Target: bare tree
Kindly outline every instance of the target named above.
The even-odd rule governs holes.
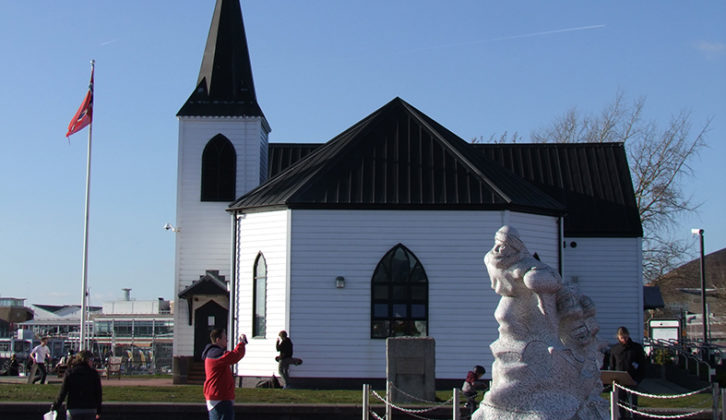
[[[511,134],[506,130],[502,135],[491,134],[488,140],[488,143],[516,143],[522,140],[522,137],[516,132]],[[470,142],[473,144],[482,143],[484,142],[484,137],[482,136],[471,138]]]
[[[687,254],[685,241],[671,239],[672,229],[679,215],[697,210],[698,205],[682,189],[683,181],[694,174],[690,163],[706,145],[705,138],[710,126],[710,119],[698,130],[693,131],[690,112],[683,112],[671,118],[666,127],[661,129],[655,122],[644,120],[643,113],[646,99],[640,98],[627,104],[622,93],[618,93],[614,101],[596,116],[582,115],[574,108],[555,120],[551,126],[531,133],[534,142],[624,142],[630,167],[637,204],[644,232],[643,249],[644,269],[644,280],[648,282],[676,267]]]

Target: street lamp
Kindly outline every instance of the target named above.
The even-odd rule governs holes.
[[[708,315],[706,307],[705,271],[704,246],[704,229],[694,228],[690,230],[693,236],[698,235],[700,240],[700,274],[701,296],[703,319],[703,340],[704,346],[708,346]]]

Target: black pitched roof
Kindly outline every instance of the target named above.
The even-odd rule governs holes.
[[[265,118],[257,102],[242,15],[239,0],[217,0],[202,61],[196,88],[176,116],[256,116]]]
[[[303,208],[469,209],[509,209],[545,214],[562,214],[564,207],[556,200],[482,156],[466,142],[400,98],[396,98],[388,103],[278,175],[240,198],[230,206],[230,210],[244,210],[263,207],[280,206]],[[303,152],[298,144],[297,151]]]
[[[319,143],[268,143],[268,168],[267,179],[271,179],[279,173],[283,171],[311,153],[322,145]]]
[[[196,295],[228,295],[227,284],[224,276],[220,276],[218,270],[207,270],[205,275],[200,276],[200,279],[195,281],[184,289],[178,293],[179,298],[184,298],[188,299]]]
[[[563,144],[557,143],[517,144],[506,143],[502,144],[475,144],[471,146],[486,156],[522,176],[567,207],[564,226],[565,235],[571,237],[642,237],[642,228],[635,200],[624,148],[621,143],[577,143]],[[269,143],[269,154],[268,177],[272,178],[319,147],[321,143]]]
[[[564,227],[564,236],[631,237],[642,237],[642,228],[623,143],[536,143],[532,144],[477,144],[471,145],[488,158],[496,161],[514,173],[522,177],[566,206],[567,210]]]

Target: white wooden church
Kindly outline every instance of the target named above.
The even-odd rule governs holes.
[[[287,330],[304,364],[292,368],[294,381],[312,386],[380,381],[386,374],[386,337],[427,336],[436,339],[436,380],[459,382],[476,363],[490,368],[493,359],[488,345],[499,336],[493,314],[499,298],[491,288],[482,257],[491,248],[495,231],[504,224],[516,226],[530,250],[589,295],[597,305],[601,339],[612,342],[617,326],[626,325],[635,337],[642,335],[641,227],[623,144],[469,144],[401,98],[394,98],[351,127],[340,127],[340,135],[321,144],[268,143],[271,128],[257,102],[239,0],[217,0],[196,87],[179,112],[175,297],[174,380],[185,383],[213,327],[228,327],[231,344],[242,331],[250,338],[246,355],[236,367],[237,375],[251,380],[277,372],[275,343],[279,330]]]

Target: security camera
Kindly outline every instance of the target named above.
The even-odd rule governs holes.
[[[169,223],[166,223],[163,227],[165,230],[175,232],[175,233],[180,231],[180,227],[176,227]]]

